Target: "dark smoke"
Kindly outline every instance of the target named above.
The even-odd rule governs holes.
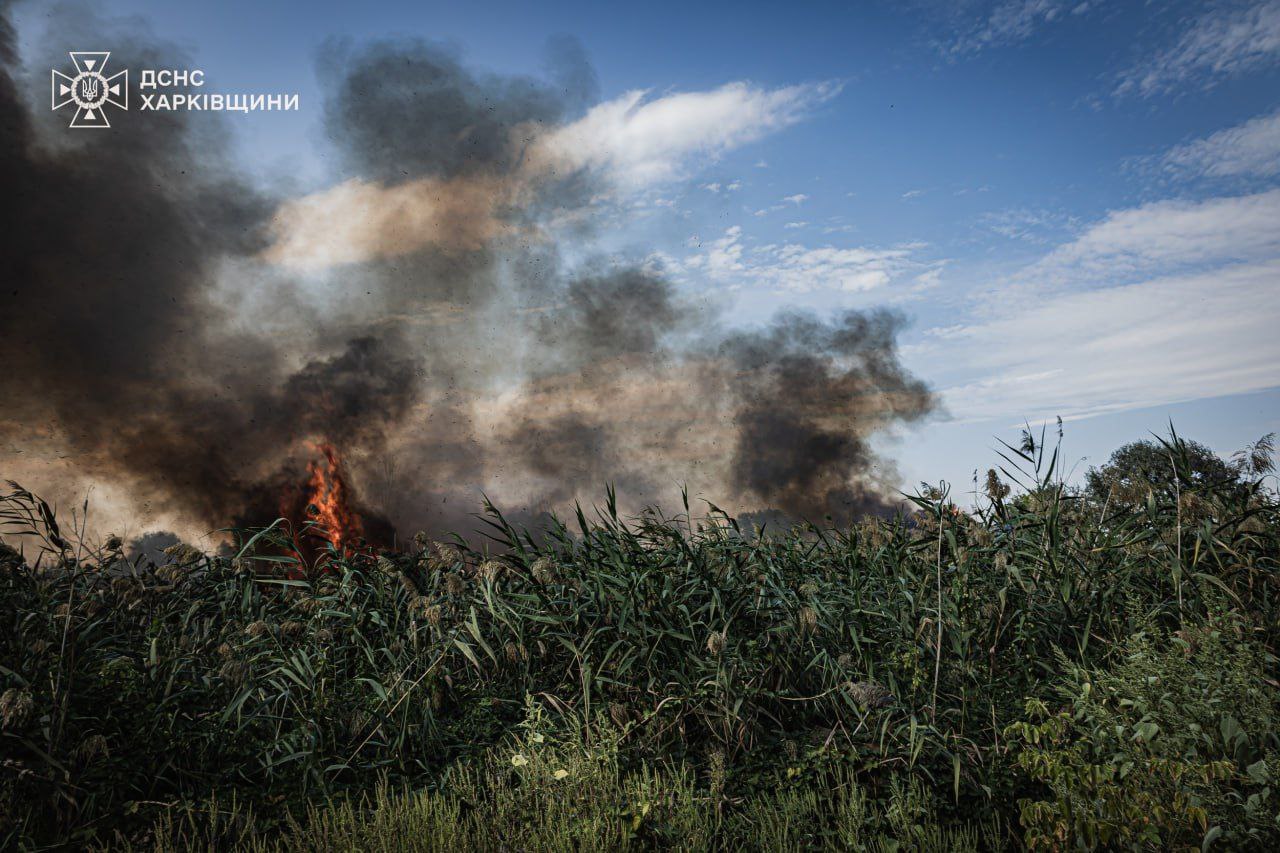
[[[541,317],[537,329],[543,352],[552,359],[554,369],[591,369],[616,358],[641,355],[656,359],[672,356],[679,347],[676,337],[691,331],[694,323],[703,318],[691,309],[680,305],[670,283],[653,274],[634,267],[596,272],[572,279],[565,286],[556,310]]]
[[[521,422],[508,446],[533,474],[543,479],[545,484],[539,501],[545,505],[560,505],[574,497],[577,483],[604,483],[619,472],[611,463],[619,461],[620,453],[608,425],[587,413],[574,411],[541,423],[530,419]]]
[[[576,41],[553,43],[546,80],[475,74],[449,49],[421,42],[330,43],[321,52],[324,130],[344,169],[334,182],[356,178],[390,190],[431,178],[441,187],[492,186],[494,232],[478,243],[470,234],[334,268],[328,297],[259,258],[272,241],[272,218],[283,202],[249,181],[231,164],[228,138],[214,115],[130,112],[108,132],[66,133],[64,115],[40,109],[40,70],[65,65],[65,44],[111,43],[117,67],[192,67],[176,49],[119,31],[76,5],[50,19],[60,41],[23,58],[34,72],[27,90],[10,23],[0,16],[0,264],[6,274],[0,300],[0,448],[50,444],[70,468],[28,468],[35,489],[81,488],[87,480],[117,484],[190,529],[265,523],[303,478],[316,441],[332,442],[350,463],[370,529],[393,535],[379,511],[404,530],[468,529],[483,490],[527,519],[601,493],[606,480],[637,502],[667,499],[680,481],[727,507],[778,510],[796,518],[847,517],[885,509],[893,471],[868,448],[875,431],[927,415],[933,398],[898,362],[894,341],[902,321],[893,313],[848,313],[832,322],[792,315],[756,332],[725,332],[713,315],[686,302],[653,270],[596,263],[571,271],[546,233],[554,216],[583,212],[602,187],[590,172],[524,175],[531,139],[579,115],[595,96],[595,77]]]
[[[464,68],[455,50],[445,45],[431,45],[423,41],[379,42],[357,50],[349,41],[332,40],[321,49],[320,77],[332,94],[324,113],[326,132],[337,145],[352,175],[394,182],[409,177],[454,177],[480,172],[510,173],[520,152],[509,145],[511,128],[521,123],[555,124],[564,116],[564,102],[543,82],[528,78],[478,77]]]
[[[58,133],[66,115],[44,113],[41,128],[19,93],[13,32],[7,20],[3,22],[3,67],[0,71],[0,183],[7,189],[0,210],[0,266],[7,271],[0,321],[0,399],[5,399],[4,430],[21,436],[24,426],[51,420],[64,431],[78,468],[94,477],[122,478],[138,491],[159,496],[209,525],[225,524],[244,510],[244,501],[289,453],[296,436],[319,433],[338,441],[372,441],[415,400],[413,360],[390,355],[384,342],[361,336],[289,374],[290,341],[237,328],[213,295],[220,261],[251,256],[264,247],[263,229],[276,202],[251,186],[227,164],[227,141],[217,129],[177,114],[130,114],[108,132]],[[171,67],[184,59],[114,33],[112,62],[124,67]],[[56,16],[54,27],[71,44],[93,43],[98,29],[90,12],[68,7]],[[66,56],[49,50],[45,64],[62,68]]]
[[[868,443],[872,433],[897,421],[914,422],[932,411],[933,399],[925,384],[907,374],[896,358],[895,340],[903,319],[887,310],[868,314],[848,312],[829,325],[806,315],[785,315],[765,332],[748,336],[734,335],[722,345],[724,354],[737,366],[735,425],[738,431],[733,456],[733,487],[758,498],[763,505],[815,520],[827,515],[841,521],[884,509],[883,482],[870,477],[878,462]],[[850,481],[850,472],[858,472],[859,480]]]

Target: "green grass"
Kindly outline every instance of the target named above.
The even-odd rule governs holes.
[[[436,790],[409,792],[380,788],[362,799],[313,808],[278,835],[268,838],[253,834],[254,817],[239,808],[204,804],[168,814],[155,829],[160,849],[223,848],[233,844],[259,850],[419,850],[423,851],[652,849],[715,850],[767,849],[974,850],[1004,843],[997,825],[982,826],[962,821],[942,827],[920,786],[893,786],[882,803],[872,800],[847,771],[818,783],[812,780],[726,798],[688,769],[649,764],[628,773],[620,767],[615,745],[570,746],[545,740],[523,744],[515,754],[528,761],[515,768],[507,755],[448,773]]]
[[[425,541],[381,557],[326,554],[310,567],[284,556],[285,528],[239,533],[235,555],[209,556],[181,546],[165,566],[125,562],[114,541],[92,548],[63,532],[38,499],[15,487],[0,506],[0,522],[44,541],[44,553],[0,552],[0,846],[266,847],[344,849],[602,849],[627,846],[690,849],[952,849],[1091,846],[1265,848],[1280,843],[1277,637],[1280,633],[1280,503],[1259,475],[1215,483],[1188,471],[1186,445],[1173,436],[1165,446],[1176,486],[1122,499],[1062,487],[1054,454],[1035,441],[1008,450],[1004,480],[1021,478],[1012,495],[995,478],[977,507],[961,512],[941,488],[916,495],[914,514],[837,530],[803,528],[757,537],[717,511],[621,520],[612,501],[535,541],[493,512],[491,553]]]

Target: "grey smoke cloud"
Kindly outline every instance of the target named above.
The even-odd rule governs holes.
[[[550,169],[530,152],[541,135],[575,121],[595,98],[595,77],[576,41],[553,42],[545,79],[482,74],[469,69],[454,50],[420,41],[329,44],[318,71],[331,95],[323,108],[324,129],[341,165],[325,204],[275,197],[239,173],[220,125],[209,115],[133,114],[90,140],[59,135],[24,98],[12,29],[0,18],[0,186],[0,264],[8,273],[0,299],[0,443],[28,448],[35,424],[51,424],[66,465],[22,461],[26,486],[55,493],[100,480],[157,505],[191,530],[270,521],[285,493],[302,479],[315,441],[333,442],[350,462],[365,514],[385,517],[401,530],[468,528],[482,490],[527,519],[600,494],[607,479],[634,502],[671,500],[680,481],[727,508],[841,517],[885,509],[892,468],[867,445],[875,431],[927,416],[935,402],[925,385],[901,368],[894,345],[902,318],[884,311],[836,317],[784,316],[760,331],[733,330],[706,308],[689,303],[657,271],[626,264],[567,265],[557,240],[574,240],[575,257],[590,245],[590,233],[557,231],[556,221],[586,210],[602,179],[589,169]],[[81,10],[64,8],[54,29],[72,41],[78,30],[110,34],[115,58],[131,67],[182,67],[175,49],[121,32]],[[304,261],[359,227],[358,252],[332,254],[320,266],[330,290],[323,299]],[[34,69],[59,61],[51,46],[23,59]],[[229,267],[255,309],[247,312],[226,281]]]

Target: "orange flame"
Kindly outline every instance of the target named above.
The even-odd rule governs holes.
[[[351,546],[364,535],[362,519],[348,504],[350,493],[340,455],[334,446],[326,442],[320,442],[316,447],[322,458],[308,462],[309,484],[309,496],[307,512],[318,528],[317,532],[325,538],[339,551]]]

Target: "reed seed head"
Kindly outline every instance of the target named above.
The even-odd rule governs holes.
[[[542,557],[534,561],[530,569],[531,575],[537,583],[545,585],[554,582],[556,575],[555,568],[555,564],[550,558]]]
[[[82,764],[91,764],[96,758],[109,756],[109,745],[105,736],[99,733],[89,736],[76,747],[76,756]]]
[[[17,730],[24,726],[31,716],[34,706],[34,700],[29,690],[18,688],[10,688],[0,695],[0,727],[9,730]]]
[[[867,708],[875,708],[884,707],[892,703],[893,695],[888,689],[873,681],[845,682],[844,688],[846,692],[855,703]]]
[[[249,672],[249,665],[247,662],[235,660],[228,660],[219,668],[219,675],[222,680],[232,686],[238,686],[244,683],[247,679]]]
[[[495,560],[486,560],[479,565],[477,572],[481,578],[492,583],[497,581],[501,576],[505,570],[505,565],[499,561]]]
[[[164,553],[173,558],[173,561],[180,565],[188,565],[193,564],[203,559],[204,555],[200,550],[186,543],[178,543],[164,549]]]

